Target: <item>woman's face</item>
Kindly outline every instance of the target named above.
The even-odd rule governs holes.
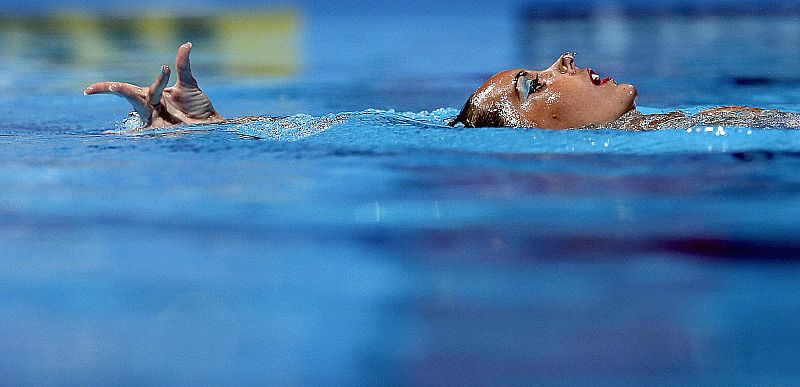
[[[636,89],[631,84],[618,84],[611,78],[602,78],[590,68],[580,69],[575,65],[574,54],[566,53],[548,68],[540,71],[518,69],[505,71],[493,76],[475,92],[472,98],[473,105],[480,112],[489,112],[499,119],[499,124],[503,126],[550,128],[554,129],[577,128],[595,124],[601,124],[613,122],[627,112],[635,108]]]

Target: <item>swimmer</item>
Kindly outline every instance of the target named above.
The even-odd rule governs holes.
[[[651,130],[667,128],[688,128],[700,125],[800,128],[800,114],[740,106],[730,106],[707,109],[691,116],[679,111],[667,113],[645,115],[636,110],[635,101],[638,92],[632,84],[618,84],[612,77],[603,78],[590,68],[580,68],[576,66],[575,53],[567,52],[562,55],[549,67],[543,70],[514,69],[501,72],[493,76],[473,93],[451,125],[461,124],[467,127],[517,127],[559,129],[580,128],[609,128],[631,130]]]
[[[628,130],[651,130],[667,128],[691,128],[697,125],[800,128],[800,114],[738,106],[720,107],[704,110],[694,115],[688,115],[679,111],[661,114],[643,114],[636,110],[635,101],[638,92],[632,84],[619,84],[610,77],[603,78],[592,69],[577,67],[574,53],[568,52],[562,55],[549,67],[543,70],[514,69],[501,72],[491,77],[470,96],[461,111],[449,124],[470,127],[515,127],[557,129],[582,128],[608,128]],[[176,57],[177,82],[171,87],[167,87],[172,70],[166,64],[152,85],[144,87],[118,82],[100,82],[87,87],[84,94],[113,94],[123,97],[131,103],[141,119],[144,128],[155,128],[183,124],[198,124],[246,121],[250,116],[227,121],[216,110],[210,100],[200,88],[192,74],[189,57],[193,44],[185,43],[178,50]]]

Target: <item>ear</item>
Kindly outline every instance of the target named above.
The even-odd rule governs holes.
[[[470,125],[467,121],[470,114],[473,110],[473,106],[472,103],[475,93],[472,93],[463,106],[459,114],[447,124],[450,126],[455,126],[459,123],[463,123],[465,127],[475,127]]]

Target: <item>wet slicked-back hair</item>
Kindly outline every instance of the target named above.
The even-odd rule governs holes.
[[[459,114],[450,122],[450,126],[454,126],[461,122],[466,127],[499,127],[503,126],[500,114],[499,109],[482,109],[475,105],[475,93],[473,93],[467,100]]]

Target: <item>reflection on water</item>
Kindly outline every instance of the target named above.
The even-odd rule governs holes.
[[[42,61],[53,65],[100,68],[107,67],[125,68],[145,63],[151,66],[173,56],[178,44],[190,40],[200,46],[206,54],[193,63],[200,66],[214,66],[220,73],[232,75],[288,75],[296,73],[300,65],[299,46],[300,24],[298,14],[291,9],[287,10],[225,13],[218,16],[123,16],[72,14],[59,14],[43,17],[21,17],[0,19],[0,38],[3,43],[1,51],[6,62],[27,58]]]

